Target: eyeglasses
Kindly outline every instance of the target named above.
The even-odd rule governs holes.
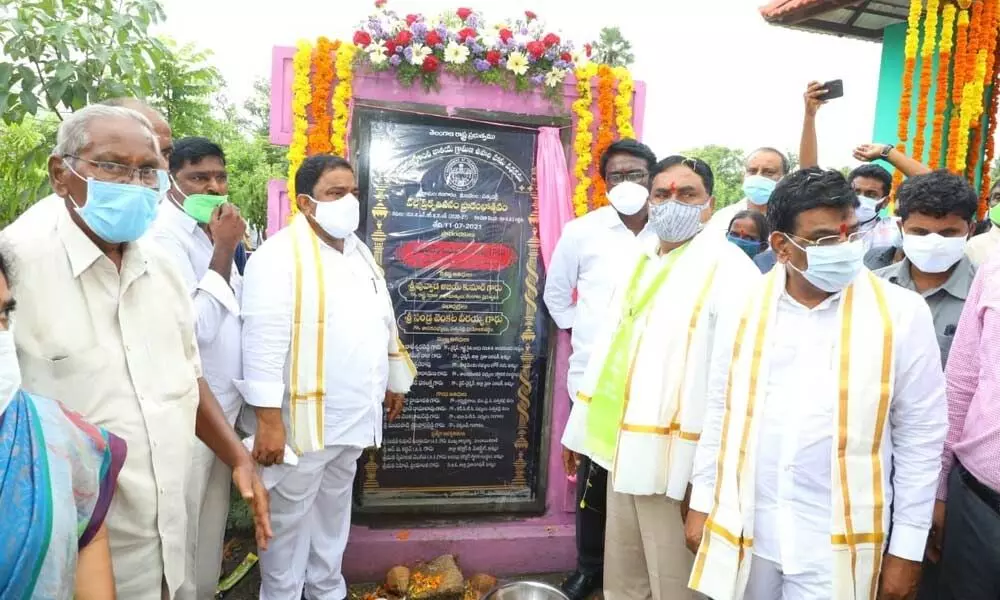
[[[616,185],[627,181],[633,183],[641,183],[645,181],[649,174],[646,170],[635,170],[634,171],[609,173],[605,182],[611,185]]]
[[[67,158],[83,162],[93,167],[95,171],[94,178],[104,182],[127,183],[137,180],[141,185],[151,188],[160,188],[162,182],[166,180],[167,176],[166,172],[152,167],[133,167],[109,161],[94,161],[73,155],[66,155]]]
[[[844,243],[850,243],[863,240],[870,232],[868,231],[858,231],[845,236],[839,235],[826,236],[816,240],[812,240],[791,234],[785,234],[790,238],[795,238],[803,243],[806,247],[819,246],[826,247],[838,245]]]

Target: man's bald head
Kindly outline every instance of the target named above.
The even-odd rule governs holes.
[[[170,126],[161,114],[156,110],[141,100],[130,97],[107,99],[100,104],[130,109],[140,113],[149,120],[158,139],[161,152],[165,162],[164,168],[165,170],[173,149],[172,132]]]

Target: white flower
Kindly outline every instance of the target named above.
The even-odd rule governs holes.
[[[470,54],[470,50],[466,45],[458,43],[454,41],[450,41],[444,51],[444,60],[448,63],[457,64],[461,65],[466,63]]]
[[[562,83],[566,75],[566,70],[558,69],[553,68],[545,76],[545,85],[548,87],[555,87]]]
[[[527,57],[524,53],[517,51],[513,51],[508,55],[506,68],[518,75],[525,75],[529,68],[529,65]]]
[[[414,65],[422,65],[425,59],[433,53],[432,49],[421,44],[412,45],[412,54],[409,62]]]
[[[499,37],[495,35],[484,35],[481,39],[481,44],[487,49],[492,49],[496,48],[499,42]]]
[[[586,54],[585,50],[580,50],[572,52],[572,60],[575,67],[579,67],[586,66],[590,61]]]
[[[387,62],[389,58],[384,52],[369,52],[369,60],[371,64],[375,66],[379,66]]]
[[[521,47],[525,46],[534,39],[530,36],[518,33],[514,35],[513,39],[518,46]]]

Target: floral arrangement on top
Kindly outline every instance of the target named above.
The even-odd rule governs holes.
[[[463,77],[474,77],[483,83],[499,85],[523,92],[541,86],[553,97],[561,93],[560,87],[568,74],[578,66],[588,63],[592,48],[589,44],[578,50],[544,25],[532,11],[526,11],[524,19],[487,24],[480,13],[470,8],[463,8],[431,18],[418,14],[399,15],[386,7],[386,0],[377,0],[375,12],[356,28],[352,41],[359,49],[358,60],[373,71],[395,70],[399,82],[408,86],[419,80],[427,89],[437,89],[440,73],[446,72]]]

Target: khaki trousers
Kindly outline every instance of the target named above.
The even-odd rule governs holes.
[[[686,547],[684,529],[680,514],[680,504],[663,495],[649,496],[636,496],[613,492],[610,476],[607,497],[607,521],[604,572],[604,600],[671,600],[700,599],[705,597],[689,589],[687,585],[695,558]]]

